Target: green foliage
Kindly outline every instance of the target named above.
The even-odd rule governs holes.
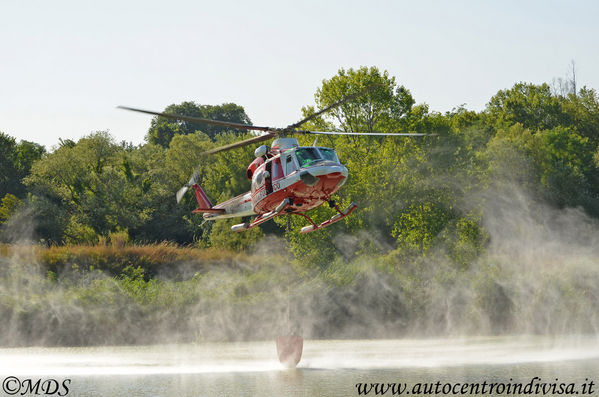
[[[33,163],[41,158],[46,151],[43,146],[27,141],[22,141],[17,144],[15,139],[6,134],[0,132],[0,197],[4,197],[8,193],[12,194],[20,198],[25,196],[26,189],[22,182],[23,178],[28,175]]]
[[[599,187],[597,183],[597,165],[593,160],[594,151],[593,144],[571,127],[557,127],[550,130],[540,130],[535,133],[519,124],[506,129],[499,130],[488,146],[486,153],[490,161],[490,172],[496,176],[502,175],[502,179],[517,182],[535,194],[560,207],[567,206],[583,206],[592,214],[598,214],[598,201]]]
[[[548,188],[553,202],[559,206],[574,205],[584,205],[587,200],[593,199],[586,194],[592,194],[593,188],[587,179],[594,176],[598,170],[592,163],[592,148],[588,140],[569,128],[558,127],[551,130],[543,131],[538,134],[539,145],[533,153],[539,167],[542,171],[541,178],[541,183]],[[595,192],[599,192],[595,186]]]
[[[209,236],[209,245],[214,248],[241,251],[250,248],[258,242],[262,238],[264,234],[258,226],[244,232],[236,233],[231,232],[230,228],[235,224],[241,223],[242,220],[238,218],[232,218],[219,221],[212,226]]]
[[[291,251],[301,262],[307,266],[316,266],[321,268],[325,268],[331,264],[339,253],[334,244],[332,244],[335,233],[344,233],[344,225],[338,223],[321,230],[305,234],[300,234],[301,228],[310,224],[305,218],[299,216],[283,217],[275,218],[275,222],[281,227],[286,228],[288,218],[291,228],[291,232],[287,233],[288,244]],[[318,224],[331,217],[335,213],[328,206],[324,205],[309,212],[309,216]]]
[[[561,98],[552,95],[551,90],[548,84],[537,85],[522,83],[516,83],[514,87],[508,90],[501,90],[490,100],[487,106],[486,114],[491,124],[500,126],[505,125],[512,125],[516,123],[522,124],[525,128],[540,129],[550,129],[562,125],[567,125],[570,121],[570,117],[562,108]]]
[[[18,181],[15,180],[16,170],[16,143],[15,139],[1,132],[0,133],[0,197],[4,197],[8,193],[12,191],[13,192],[17,189]]]
[[[567,98],[562,99],[563,110],[568,114],[571,120],[570,127],[574,127],[581,136],[588,138],[593,145],[599,144],[599,99],[595,90],[584,87],[577,93],[570,94]]]
[[[317,108],[322,109],[346,97],[362,91],[368,87],[377,86],[366,94],[333,109],[322,116],[324,120],[329,120],[339,126],[342,130],[356,132],[399,132],[402,117],[409,113],[415,102],[410,93],[405,87],[396,85],[395,77],[389,77],[387,70],[381,73],[376,67],[362,67],[356,70],[351,68],[348,70],[340,69],[337,75],[328,80],[324,80],[321,88],[317,89],[315,96]]]
[[[33,164],[44,156],[46,152],[44,147],[36,143],[21,140],[16,148],[15,155],[15,164],[16,168],[19,173],[20,177],[23,178],[29,173]]]
[[[130,244],[130,238],[129,234],[127,230],[121,230],[123,231],[118,231],[110,233],[109,232],[108,239],[109,241],[112,246],[118,248],[122,248],[129,244]]]
[[[332,237],[341,233],[356,236],[365,231],[377,239],[358,237],[350,255],[368,255],[384,253],[399,240],[400,249],[423,253],[430,247],[453,213],[445,210],[436,211],[437,208],[452,208],[455,199],[451,182],[443,177],[449,173],[454,180],[456,172],[471,160],[472,154],[462,149],[463,137],[451,133],[451,123],[446,116],[429,111],[427,104],[415,105],[408,90],[396,84],[395,79],[373,67],[357,70],[340,70],[338,75],[325,81],[315,96],[318,108],[324,108],[348,95],[356,93],[373,84],[378,86],[373,91],[318,118],[309,128],[327,128],[335,127],[345,130],[361,132],[413,132],[436,133],[441,137],[412,138],[408,137],[326,137],[319,140],[319,145],[334,147],[343,163],[350,171],[348,182],[338,194],[341,208],[357,201],[359,208],[351,217],[327,229],[301,236],[295,232],[290,235],[290,247],[295,254],[308,262],[326,266],[339,254],[347,256],[347,248],[340,252],[331,243]],[[416,216],[414,209],[429,206],[432,198],[439,203],[428,217],[430,225],[418,225],[421,231],[403,229],[411,216]],[[324,207],[312,212],[319,222],[330,217],[335,213]],[[295,229],[308,223],[298,217],[291,222]],[[425,234],[430,241],[412,245]],[[308,106],[304,111],[305,117],[316,110]],[[305,139],[299,143],[312,144]]]
[[[459,106],[444,114],[432,111],[426,103],[416,103],[409,90],[386,71],[373,67],[341,69],[316,90],[314,104],[302,108],[305,117],[369,86],[373,90],[302,125],[304,129],[364,132],[435,133],[431,137],[320,136],[318,145],[335,148],[350,174],[347,182],[334,199],[341,209],[356,201],[358,209],[349,217],[321,231],[303,235],[298,232],[309,221],[295,214],[290,220],[292,231],[286,235],[288,249],[307,267],[326,269],[341,259],[347,261],[368,256],[400,258],[392,268],[401,268],[400,263],[443,253],[454,267],[447,272],[464,270],[484,252],[489,236],[482,225],[485,217],[485,194],[502,186],[516,186],[536,198],[557,207],[578,207],[599,218],[599,101],[595,90],[587,88],[553,93],[548,84],[519,83],[494,95],[482,113]],[[124,248],[136,243],[169,241],[221,249],[245,250],[254,246],[268,234],[282,235],[287,225],[287,217],[280,217],[248,232],[233,234],[228,229],[241,218],[205,223],[200,215],[190,213],[197,205],[192,189],[178,205],[173,196],[197,169],[200,184],[214,205],[250,190],[250,182],[245,175],[246,167],[254,159],[252,146],[210,156],[201,155],[208,149],[255,136],[244,131],[233,133],[226,128],[176,121],[158,117],[152,120],[146,145],[118,144],[107,132],[94,133],[77,141],[63,140],[55,151],[47,154],[41,146],[0,134],[0,197],[4,197],[0,211],[0,221],[5,222],[21,201],[22,224],[35,223],[35,237],[48,244],[111,244]],[[168,107],[165,112],[244,123],[251,123],[241,106],[230,104],[211,106],[186,102]],[[325,204],[307,214],[317,223],[330,219],[336,212]],[[314,137],[298,136],[301,145],[312,145]]]
[[[451,212],[444,209],[436,203],[425,202],[415,205],[411,205],[402,212],[392,231],[392,236],[398,239],[398,248],[401,250],[407,250],[420,254],[424,254],[433,247],[435,239],[446,226],[452,215]]]
[[[369,318],[397,319],[390,327],[404,330],[406,325],[468,324],[474,329],[486,324],[473,322],[473,313],[493,313],[487,320],[495,330],[522,316],[500,282],[522,272],[519,264],[485,254],[494,237],[493,210],[497,191],[530,195],[542,209],[546,205],[559,208],[575,207],[596,219],[599,215],[599,102],[595,90],[587,88],[554,94],[548,86],[520,83],[497,93],[481,113],[459,106],[444,114],[432,111],[426,103],[417,103],[407,89],[376,67],[340,70],[316,91],[315,103],[302,109],[305,117],[373,84],[377,87],[367,94],[305,124],[302,129],[436,133],[426,137],[321,136],[317,145],[333,147],[349,171],[349,179],[333,200],[343,209],[355,201],[359,207],[351,216],[323,230],[301,235],[299,231],[309,221],[293,214],[284,243],[276,244],[268,235],[285,233],[287,216],[242,233],[230,233],[230,226],[247,220],[238,218],[208,222],[192,211],[197,205],[191,190],[178,206],[173,196],[197,168],[199,182],[214,204],[249,191],[250,184],[245,175],[254,147],[245,147],[212,156],[201,155],[208,149],[254,136],[156,118],[145,145],[117,144],[108,133],[98,132],[76,141],[64,140],[53,153],[44,153],[43,147],[0,134],[0,219],[5,230],[17,224],[35,223],[36,238],[50,247],[33,249],[42,269],[42,280],[11,268],[0,273],[0,279],[12,271],[15,278],[55,294],[58,286],[66,288],[66,300],[90,315],[83,320],[63,312],[54,316],[83,329],[109,330],[105,342],[127,342],[150,326],[162,326],[168,336],[178,333],[182,324],[197,333],[196,318],[211,319],[225,307],[236,320],[253,314],[262,303],[268,308],[266,317],[279,324],[277,302],[305,302],[304,296],[311,296],[310,306],[325,306],[326,321],[314,325],[314,336],[337,331],[350,321],[356,330],[354,307],[367,308]],[[9,290],[0,296],[0,314],[5,318],[17,318],[26,330],[34,330],[31,320],[51,309],[37,293],[25,299]],[[587,286],[562,279],[561,263],[541,269],[547,277],[539,281],[536,266],[529,281],[542,283],[534,300],[554,303],[555,292],[583,298]],[[166,109],[171,112],[250,123],[241,107],[206,107],[187,102]],[[307,214],[318,224],[337,212],[325,204]],[[216,319],[203,329],[218,329],[217,339],[235,338],[239,329],[222,329]],[[113,332],[127,318],[136,318],[140,331]],[[97,334],[93,332],[53,333],[54,343],[78,343],[64,336]],[[0,245],[0,255],[13,258],[12,246]],[[275,256],[278,249],[294,254],[295,262],[283,257]],[[314,137],[298,136],[301,145],[311,145]],[[266,249],[268,254],[248,256],[246,251]],[[589,294],[584,303],[597,310]],[[372,330],[370,321],[364,320],[364,329]],[[24,285],[11,279],[7,286]],[[509,208],[513,204],[509,196],[504,204]],[[137,343],[153,341],[139,336]],[[528,297],[521,307],[530,307]]]
[[[74,216],[67,225],[64,232],[64,236],[63,241],[67,244],[95,244],[98,240],[99,236],[93,228],[92,226],[85,224],[80,223]]]
[[[0,225],[5,224],[18,209],[23,205],[22,201],[15,196],[9,193],[8,193],[0,200]]]
[[[459,218],[448,230],[448,235],[445,241],[448,247],[450,259],[462,269],[469,268],[484,251],[489,238],[488,234],[481,225],[481,219],[470,216]]]
[[[19,212],[19,210],[23,209],[23,202],[13,195],[7,192],[0,202],[0,238],[4,241],[9,241],[13,238],[7,238],[4,232],[11,233],[11,227],[14,222],[18,222],[17,216]]]

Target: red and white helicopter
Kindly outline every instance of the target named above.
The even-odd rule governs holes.
[[[297,129],[303,124],[336,107],[370,91],[374,87],[370,87],[365,90],[350,96],[296,123],[283,128],[263,127],[145,110],[120,106],[124,109],[189,122],[210,124],[238,129],[263,132],[263,134],[235,143],[210,150],[203,153],[209,155],[268,140],[275,138],[270,148],[265,145],[259,146],[255,151],[255,160],[248,166],[246,174],[251,183],[251,190],[245,193],[213,206],[205,193],[198,183],[199,175],[196,171],[188,183],[176,193],[178,203],[191,186],[194,190],[199,207],[192,212],[203,214],[204,219],[211,220],[235,217],[257,216],[253,221],[234,225],[230,230],[238,232],[248,230],[277,216],[294,214],[305,218],[311,223],[301,229],[301,233],[310,232],[326,227],[348,216],[358,207],[354,202],[342,211],[331,197],[346,183],[348,176],[348,170],[339,160],[334,149],[317,146],[299,146],[297,139],[288,136],[297,134],[320,135],[395,136],[422,136],[435,134],[407,133],[383,133],[371,132],[367,133],[336,131],[313,131]],[[304,213],[327,202],[337,212],[334,216],[318,225]]]

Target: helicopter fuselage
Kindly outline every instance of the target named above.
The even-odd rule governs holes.
[[[286,212],[304,212],[319,206],[330,199],[333,194],[344,184],[348,176],[347,168],[341,164],[326,160],[307,167],[302,167],[285,176],[275,180],[271,172],[271,178],[264,178],[264,183],[252,185],[251,199],[254,210],[257,213],[273,211],[280,202],[286,198],[293,198]]]
[[[251,191],[214,206],[214,210],[225,210],[220,212],[203,213],[204,218],[212,220],[224,218],[249,216],[273,212],[283,200],[288,199],[288,204],[285,209],[285,213],[301,213],[317,207],[330,200],[332,195],[338,191],[346,182],[348,175],[348,169],[340,163],[333,149],[313,146],[309,147],[300,147],[296,144],[291,147],[284,147],[276,146],[265,155],[257,157],[248,168],[247,176],[251,179]],[[288,140],[297,142],[294,138]]]

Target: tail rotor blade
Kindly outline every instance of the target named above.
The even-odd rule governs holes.
[[[187,184],[182,187],[176,194],[177,203],[181,203],[180,202],[185,194],[189,189],[191,187],[195,184],[200,180],[200,170],[201,169],[197,168],[192,175],[190,179]]]
[[[180,203],[183,197],[188,190],[189,188],[189,186],[185,185],[187,186],[183,186],[176,194],[176,197],[177,203]]]

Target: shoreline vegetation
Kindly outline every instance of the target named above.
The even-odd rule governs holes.
[[[136,245],[118,242],[90,245],[81,245],[43,246],[27,244],[0,244],[0,257],[17,257],[29,262],[38,264],[48,272],[61,273],[71,269],[91,272],[96,271],[102,272],[112,276],[119,276],[128,268],[138,269],[143,272],[146,278],[151,278],[170,266],[177,266],[183,263],[195,262],[202,263],[221,263],[225,261],[232,261],[245,254],[229,250],[216,249],[210,248],[202,249],[190,246],[180,246],[173,243],[165,242],[158,244]]]
[[[146,245],[118,244],[52,246],[48,247],[26,244],[0,244],[0,314],[5,326],[0,338],[0,346],[66,346],[184,342],[207,340],[241,340],[245,337],[235,334],[236,327],[227,325],[227,332],[203,335],[200,323],[224,320],[203,318],[211,313],[219,317],[224,306],[241,302],[240,297],[248,295],[253,283],[276,283],[259,267],[263,265],[247,254],[229,250],[205,249],[181,246],[171,243]],[[256,293],[249,300],[259,298]]]
[[[0,245],[0,315],[4,324],[0,346],[81,346],[270,340],[281,334],[297,334],[314,339],[381,338],[529,334],[554,335],[596,333],[599,287],[593,280],[599,279],[599,261],[596,256],[581,253],[577,256],[530,258],[515,255],[488,255],[468,270],[456,271],[450,262],[444,261],[442,252],[431,258],[413,258],[398,269],[395,255],[361,257],[349,262],[339,259],[325,268],[309,267],[285,254],[269,253],[259,250],[251,253],[177,246],[171,243],[152,245],[112,245],[43,247],[28,245]],[[269,247],[284,247],[283,241],[272,241]],[[543,260],[542,269],[537,266],[537,260]]]

